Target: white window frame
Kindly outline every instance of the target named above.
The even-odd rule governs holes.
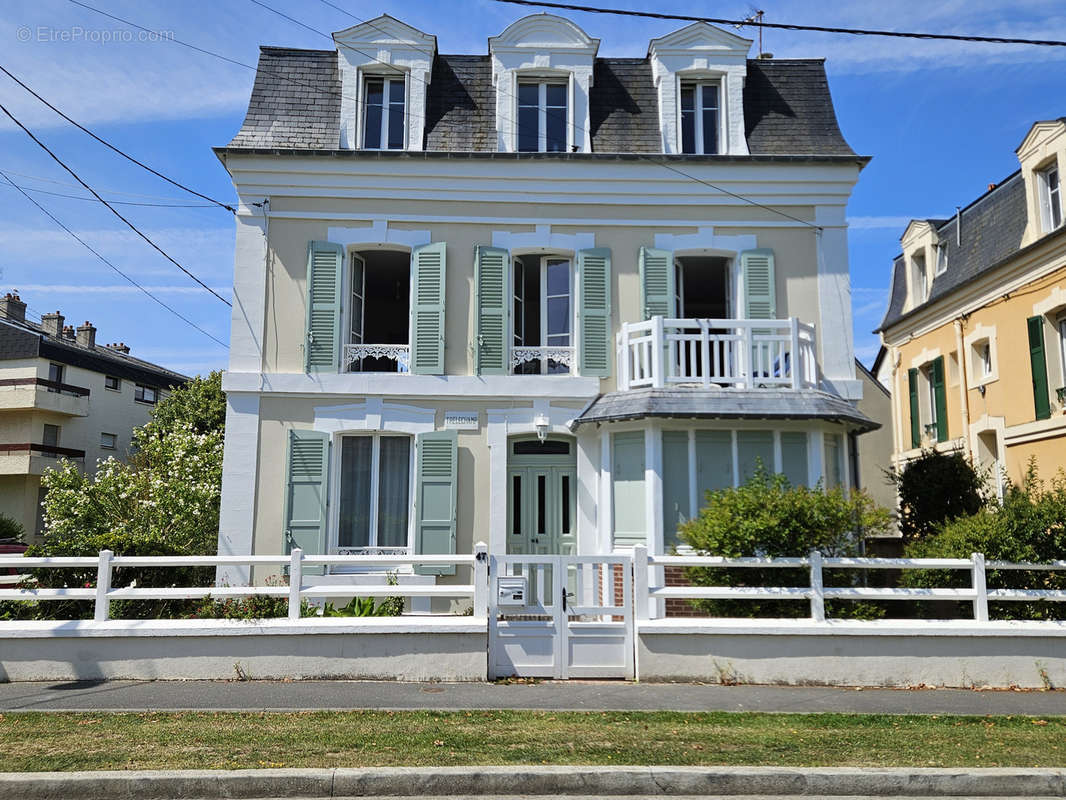
[[[970,388],[974,388],[998,381],[998,367],[997,336],[995,327],[980,324],[965,338],[964,345],[966,353]],[[984,347],[988,348],[987,371],[984,355]]]
[[[723,82],[719,79],[679,76],[677,88],[677,152],[681,154],[685,153],[683,143],[684,139],[683,116],[681,93],[686,86],[691,85],[695,87],[694,131],[695,155],[715,155],[723,153],[723,143],[725,135],[723,97]],[[716,151],[712,153],[704,153],[703,120],[703,91],[706,86],[714,87],[717,98],[716,108],[717,120]]]
[[[916,307],[928,301],[928,289],[927,266],[924,252],[917,252],[908,257],[910,280],[911,308]]]
[[[136,402],[142,403],[150,405],[154,405],[158,403],[160,399],[160,392],[158,388],[139,383],[135,385],[134,398]],[[145,399],[145,394],[151,393],[152,399]]]
[[[540,256],[538,264],[539,301],[539,322],[540,336],[537,344],[519,344],[519,333],[514,316],[514,300],[519,297],[514,274],[521,263],[520,252],[518,257],[512,257],[509,278],[512,296],[511,305],[508,309],[512,346],[538,347],[561,346],[568,346],[577,353],[576,254],[562,253],[554,253]],[[569,301],[569,345],[556,345],[548,343],[547,320],[547,266],[550,261],[566,261],[569,265],[568,293]],[[540,374],[576,375],[576,360],[568,373],[547,373],[547,359],[541,359],[540,364]],[[523,291],[521,298],[522,307],[524,312],[529,298],[525,296]],[[525,336],[523,312],[522,328],[522,341]],[[558,298],[563,295],[551,295]]]
[[[1061,174],[1057,161],[1037,171],[1039,187],[1042,223],[1043,233],[1049,233],[1061,227],[1066,221],[1063,212],[1063,198],[1061,182]],[[1054,188],[1050,185],[1054,176]]]
[[[406,74],[388,73],[360,72],[360,99],[358,113],[358,140],[361,149],[373,151],[386,150],[408,150],[408,124],[410,96],[410,86]],[[379,147],[373,148],[366,146],[368,81],[383,81],[382,119],[380,125]],[[403,119],[401,125],[403,132],[403,141],[400,148],[389,148],[387,144],[389,128],[390,82],[403,82],[404,89]]]
[[[104,387],[110,391],[121,392],[122,386],[122,380],[120,377],[112,375],[105,375]],[[108,382],[113,379],[117,384],[114,386],[109,386]]]
[[[1066,387],[1066,311],[1061,311],[1056,320],[1056,325],[1059,335],[1060,364],[1061,368],[1060,374],[1062,382],[1061,387],[1056,387],[1056,390],[1062,387]]]
[[[938,276],[944,274],[947,270],[948,265],[947,246],[947,242],[939,242],[935,247],[935,256],[936,260],[935,275]]]
[[[517,74],[515,81],[513,120],[514,132],[514,152],[547,152],[547,85],[564,86],[566,95],[565,124],[565,138],[563,150],[549,152],[571,152],[574,138],[573,131],[573,101],[572,80],[570,75],[547,75]],[[519,95],[522,84],[538,85],[538,145],[536,151],[524,151],[519,149],[520,133],[519,129],[520,109]]]
[[[377,547],[379,503],[380,437],[407,437],[410,441],[408,475],[408,518],[406,546],[410,552],[414,552],[414,532],[415,528],[414,499],[416,474],[415,465],[417,440],[415,435],[401,431],[383,430],[378,431],[358,430],[347,430],[336,433],[332,439],[333,445],[330,469],[332,486],[337,487],[329,491],[331,508],[329,516],[328,549],[333,554],[339,550],[339,531],[342,484],[342,457],[343,439],[347,437],[371,437],[370,498],[368,548]]]

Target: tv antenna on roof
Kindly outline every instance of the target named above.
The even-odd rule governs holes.
[[[754,10],[751,15],[744,19],[742,23],[734,25],[738,30],[746,24],[756,24],[758,31],[758,43],[759,57],[762,58],[764,54],[763,47],[763,30],[762,23],[764,14],[764,10]]]

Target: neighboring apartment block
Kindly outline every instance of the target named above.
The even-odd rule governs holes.
[[[1066,241],[1059,171],[1066,165],[1066,118],[1035,123],[1016,151],[1021,168],[949,219],[911,221],[902,238],[903,252],[895,259],[889,308],[879,331],[887,350],[886,367],[893,393],[894,460],[899,463],[916,456],[922,447],[960,450],[988,469],[1001,494],[1005,476],[1017,483],[1033,458],[1046,479],[1066,464]]]
[[[839,132],[822,60],[748,59],[751,41],[700,22],[653,41],[641,58],[598,58],[599,41],[565,18],[541,13],[519,20],[489,41],[485,55],[440,55],[434,37],[387,16],[335,33],[335,51],[263,47],[247,116],[233,141],[216,151],[239,193],[230,366],[224,381],[228,407],[219,553],[342,552],[468,552],[482,539],[493,553],[599,554],[645,542],[657,554],[677,546],[677,524],[700,510],[706,491],[746,481],[759,462],[799,484],[851,485],[855,435],[878,426],[856,408],[862,389],[853,354],[845,206],[867,158],[856,155]],[[231,584],[249,577],[236,568],[220,575]]]
[[[187,377],[131,356],[125,344],[98,345],[95,340],[96,328],[87,322],[76,328],[64,325],[64,318],[59,312],[43,314],[40,324],[26,320],[26,304],[17,296],[9,293],[0,299],[0,511],[22,523],[30,541],[41,531],[40,501],[43,497],[41,474],[64,459],[72,460],[83,469],[93,470],[98,460],[113,457],[125,461],[130,446],[132,429],[149,421],[152,406],[172,387],[184,383]]]

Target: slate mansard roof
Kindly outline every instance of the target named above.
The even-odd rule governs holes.
[[[901,253],[894,261],[889,305],[880,329],[887,329],[912,311],[928,306],[965,284],[1000,265],[1003,261],[1018,253],[1027,223],[1027,214],[1024,178],[1020,169],[960,212],[961,237],[956,230],[959,222],[955,217],[945,220],[927,220],[933,225],[942,246],[947,246],[947,267],[944,273],[934,276],[926,302],[904,313],[907,294],[906,259]]]
[[[336,51],[262,47],[246,119],[227,149],[335,151],[340,148],[341,85]],[[834,110],[822,59],[797,60],[748,60],[744,98],[745,130],[751,156],[858,157],[842,137]],[[497,151],[495,97],[489,56],[436,55],[428,88],[424,149],[429,152],[472,153]],[[590,93],[590,131],[594,153],[662,153],[657,95],[648,58],[599,58],[594,61],[593,86]]]

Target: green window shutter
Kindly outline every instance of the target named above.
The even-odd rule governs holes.
[[[1027,321],[1033,392],[1035,409],[1035,418],[1039,420],[1048,419],[1051,413],[1049,396],[1044,335],[1044,318],[1040,316],[1029,317]]]
[[[942,355],[932,362],[931,375],[933,386],[936,410],[937,442],[943,442],[948,440],[948,427],[946,398],[944,374],[944,359]]]
[[[671,317],[674,313],[675,291],[675,280],[672,251],[645,247],[641,247],[639,261],[641,285],[642,319],[647,320],[655,316]]]
[[[918,370],[912,367],[908,372],[909,405],[910,415],[911,447],[916,448],[921,446],[921,428],[919,408],[918,381]]]
[[[593,248],[579,251],[577,255],[578,278],[580,295],[579,318],[580,351],[579,358],[579,371],[582,376],[608,377],[610,373],[611,351],[610,341],[611,291],[611,254],[609,248]]]
[[[777,317],[774,252],[769,249],[755,249],[742,252],[739,257],[744,281],[744,310],[746,319],[773,319]]]
[[[321,241],[312,241],[309,245],[309,251],[306,286],[307,304],[305,356],[305,368],[308,372],[319,371],[337,371],[339,363],[341,312],[342,271],[344,263],[344,249],[342,245]]]
[[[325,555],[328,499],[329,443],[327,434],[318,431],[292,430],[289,434],[287,461],[287,483],[285,499],[285,529],[286,553],[298,547],[308,555]],[[305,568],[306,573],[322,574],[323,566]]]
[[[412,373],[438,375],[444,374],[446,267],[446,243],[440,242],[417,247],[412,252],[412,307],[411,311],[412,327],[410,368]]]
[[[451,554],[456,552],[457,454],[457,432],[452,430],[419,434],[416,440],[417,453],[415,505],[416,525],[416,552],[420,554]],[[415,573],[425,575],[455,575],[455,566],[424,565],[415,568]]]
[[[508,309],[509,305],[507,272],[510,261],[509,251],[499,248],[478,245],[475,254],[476,328],[476,363],[477,375],[499,375],[508,373],[510,351],[508,327]]]

